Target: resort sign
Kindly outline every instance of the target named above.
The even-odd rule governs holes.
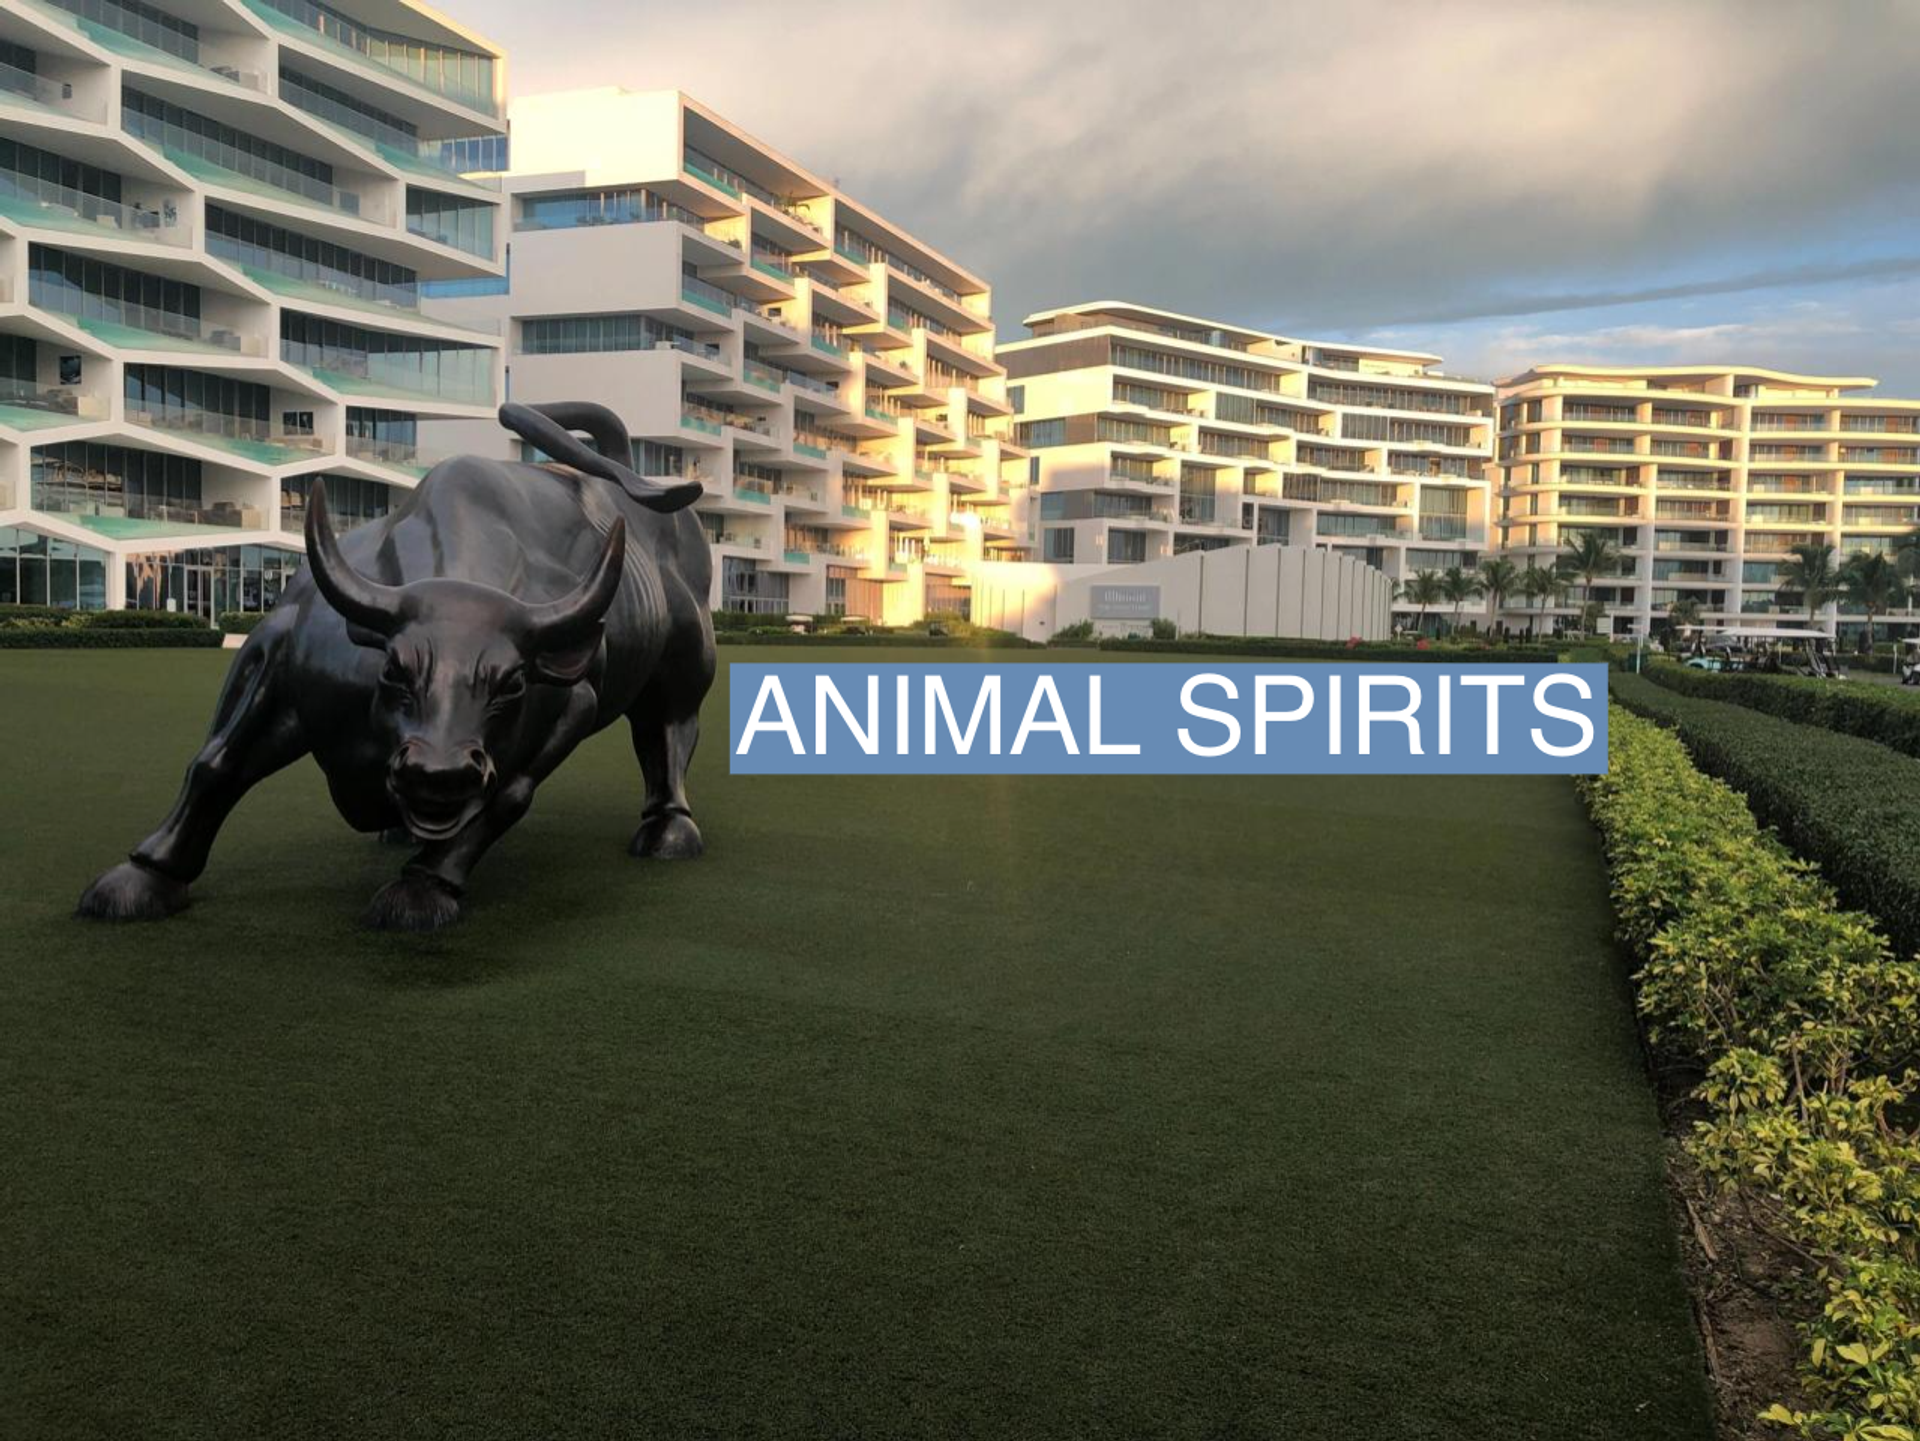
[[[1140,620],[1149,621],[1159,618],[1161,588],[1157,585],[1093,585],[1089,591],[1089,617],[1095,620]]]

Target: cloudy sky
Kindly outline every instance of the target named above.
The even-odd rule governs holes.
[[[446,9],[506,46],[514,94],[607,84],[684,89],[991,280],[1002,336],[1014,338],[1027,312],[1079,300],[1122,298],[1298,335],[1361,338],[1445,353],[1450,370],[1493,377],[1545,360],[1657,362],[1719,359],[1881,378],[1886,392],[1920,396],[1920,0],[1184,0],[979,0],[934,5],[914,0],[705,0],[440,0]]]

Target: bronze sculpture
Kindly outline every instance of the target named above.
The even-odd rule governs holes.
[[[631,442],[620,419],[600,405],[505,406],[500,421],[554,459],[545,465],[458,457],[438,463],[396,511],[336,539],[320,481],[313,485],[306,518],[307,566],[237,654],[217,705],[213,726],[161,827],[83,893],[77,914],[100,919],[161,919],[183,909],[224,819],[251,786],[309,752],[317,759],[340,815],[359,831],[401,832],[422,847],[374,898],[365,918],[374,927],[429,931],[459,919],[467,877],[486,849],[525,814],[537,786],[583,739],[625,716],[645,781],[645,800],[631,855],[691,859],[704,848],[685,795],[685,778],[716,659],[707,600],[712,561],[703,530],[687,507],[702,491],[697,481],[663,487],[630,470]]]

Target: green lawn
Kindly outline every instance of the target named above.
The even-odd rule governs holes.
[[[28,1437],[1261,1436],[1288,1438],[1706,1438],[1708,1402],[1660,1183],[1659,1138],[1609,926],[1598,846],[1564,778],[729,779],[721,741],[702,753],[692,791],[710,854],[680,867],[626,859],[640,788],[623,729],[577,754],[478,874],[466,923],[430,939],[362,932],[356,913],[403,855],[344,829],[309,764],[262,786],[229,825],[191,911],[165,924],[103,929],[67,919],[82,884],[151,828],[201,735],[226,655],[164,652],[0,654],[0,742],[8,759],[0,876],[0,1437]],[[799,655],[728,648],[724,661]],[[724,734],[724,681],[707,714]]]

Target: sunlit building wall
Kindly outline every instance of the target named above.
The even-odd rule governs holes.
[[[431,418],[492,414],[502,367],[497,338],[425,316],[420,297],[431,283],[499,275],[504,243],[498,184],[465,175],[499,165],[505,136],[499,51],[427,8],[396,0],[342,8],[300,0],[4,0],[0,5],[0,603],[166,607],[204,614],[267,608],[299,564],[305,497],[322,474],[343,527],[383,515],[423,472],[417,426]]]
[[[1581,535],[1607,540],[1617,560],[1591,587],[1591,600],[1604,607],[1605,626],[1618,635],[1645,634],[1677,601],[1690,600],[1708,626],[1806,624],[1803,596],[1782,592],[1783,570],[1797,545],[1832,546],[1838,563],[1865,550],[1887,553],[1920,522],[1920,401],[1873,397],[1871,378],[1802,375],[1754,367],[1610,367],[1543,364],[1501,383],[1498,520],[1504,551],[1518,565],[1553,566]],[[1510,619],[1573,618],[1588,598],[1586,583],[1577,581],[1552,605],[1509,601]],[[1865,620],[1841,600],[1827,605],[1816,619],[1821,629],[1851,631]],[[1920,617],[1905,607],[1890,618],[1894,633],[1912,633]]]
[[[509,392],[516,401],[594,400],[617,411],[633,437],[632,466],[652,478],[697,478],[706,489],[697,511],[714,549],[713,607],[765,616],[840,615],[894,623],[967,610],[972,568],[984,559],[1025,555],[1010,507],[1026,454],[1012,443],[986,281],[832,184],[681,93],[604,90],[517,98],[512,107],[510,281],[436,304],[436,314],[502,327],[509,346]],[[437,426],[436,446],[518,454],[495,426]]]
[[[1305,341],[1135,305],[1099,302],[1041,312],[1026,320],[1032,338],[999,347],[1016,413],[1016,438],[1032,451],[1032,484],[1027,509],[1037,559],[1058,564],[1114,566],[1242,545],[1320,546],[1351,555],[1400,582],[1420,571],[1475,567],[1488,546],[1493,387],[1441,373],[1438,356],[1333,342]]]

